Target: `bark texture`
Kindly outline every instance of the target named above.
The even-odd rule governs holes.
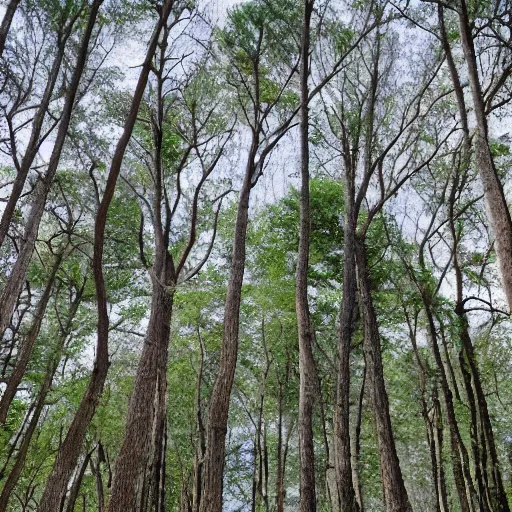
[[[389,410],[389,403],[384,378],[379,330],[371,292],[371,282],[365,245],[360,238],[356,236],[356,255],[362,315],[364,320],[364,341],[363,345],[367,370],[367,385],[375,416],[380,460],[380,468],[386,512],[412,512],[400,467],[393,435]]]
[[[300,84],[301,91],[300,122],[301,189],[300,200],[299,241],[296,275],[296,308],[298,331],[299,357],[299,454],[301,463],[300,468],[300,512],[316,512],[316,494],[313,419],[315,396],[318,390],[313,352],[314,333],[309,309],[308,294],[308,276],[311,221],[309,185],[309,130],[308,97],[310,26],[313,4],[313,0],[305,0],[302,33]]]
[[[353,480],[353,471],[357,474],[357,468],[352,468],[351,459],[350,423],[349,419],[350,409],[349,401],[350,397],[350,356],[352,339],[357,308],[357,275],[355,255],[355,236],[357,221],[355,206],[355,176],[353,166],[349,158],[345,158],[344,196],[345,200],[344,249],[343,284],[342,301],[340,309],[339,323],[337,335],[338,339],[338,359],[336,401],[336,406],[334,412],[334,439],[336,478],[338,490],[338,506],[342,512],[359,512],[360,507],[356,497]]]
[[[473,452],[474,472],[478,487],[479,508],[483,511],[498,512],[509,512],[509,506],[503,482],[492,426],[488,412],[487,401],[482,383],[464,306],[463,289],[463,275],[459,255],[459,234],[456,221],[456,194],[459,187],[460,176],[456,171],[449,200],[449,222],[453,246],[453,265],[455,273],[456,293],[455,312],[459,320],[459,335],[460,343],[459,360],[470,413],[470,432]],[[462,165],[466,164],[463,158]]]
[[[171,12],[172,0],[168,0],[163,5],[144,60],[122,135],[117,144],[112,161],[104,193],[96,217],[94,236],[93,271],[96,288],[96,296],[98,307],[98,323],[96,357],[92,375],[65,439],[60,448],[39,505],[39,512],[55,512],[59,507],[78,459],[89,424],[94,414],[105,383],[109,365],[108,344],[109,325],[106,288],[102,266],[104,240],[107,215],[114,193],[125,152],[131,136],[151,68],[153,57],[157,48],[159,35]]]
[[[477,499],[469,464],[469,456],[465,445],[461,436],[459,427],[456,416],[452,393],[439,347],[437,332],[434,319],[431,308],[431,301],[425,290],[420,290],[421,293],[427,319],[427,328],[434,357],[437,367],[438,378],[440,383],[445,405],[447,421],[450,435],[452,468],[461,510],[467,512],[477,510],[476,505]]]
[[[463,51],[467,68],[477,128],[474,145],[477,166],[483,186],[489,221],[495,238],[495,246],[500,268],[502,283],[509,307],[512,308],[512,220],[501,183],[497,173],[489,145],[487,120],[483,93],[479,77],[476,55],[466,0],[461,0],[459,14],[459,24]]]
[[[454,171],[454,178],[449,199],[449,211],[450,227],[453,244],[453,264],[455,272],[457,297],[455,311],[459,318],[460,326],[460,336],[462,349],[459,358],[470,409],[472,445],[475,465],[475,473],[479,487],[480,505],[481,510],[502,511],[506,512],[510,510],[505,492],[491,424],[487,408],[487,403],[483,389],[464,310],[462,269],[459,262],[458,235],[456,227],[455,210],[456,196],[461,177],[469,169],[471,154],[471,145],[465,100],[457,69],[452,54],[445,27],[443,8],[439,5],[438,12],[442,41],[454,86],[463,132],[463,149],[459,166]],[[502,187],[496,172],[488,144],[486,118],[482,92],[479,80],[467,7],[463,0],[459,19],[464,53],[467,63],[478,131],[475,142],[477,162],[484,187],[489,213],[494,217],[501,217],[499,224],[503,233],[501,246],[496,245],[505,289],[510,308],[510,296],[507,290],[508,284],[504,275],[510,251],[507,245],[512,229],[509,211],[505,201]],[[506,212],[501,211],[500,201],[505,204]],[[508,267],[509,277],[512,281],[512,267]],[[504,260],[499,252],[508,251]],[[494,214],[489,208],[494,203]]]
[[[238,204],[230,274],[226,297],[224,319],[224,331],[218,371],[212,392],[209,407],[206,436],[206,449],[203,464],[203,478],[200,508],[200,512],[222,512],[222,498],[224,458],[230,398],[233,385],[238,351],[239,319],[243,278],[245,268],[246,240],[248,221],[248,212],[251,187],[251,180],[255,170],[254,159],[258,141],[253,141]]]
[[[109,512],[119,512],[129,510],[141,510],[143,492],[152,451],[152,441],[158,428],[158,413],[161,392],[165,394],[166,387],[164,383],[166,377],[161,366],[166,370],[173,298],[173,294],[153,277],[152,307],[149,324],[130,402],[124,439],[115,466],[110,503],[108,508]]]

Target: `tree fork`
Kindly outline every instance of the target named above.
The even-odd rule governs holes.
[[[145,57],[131,104],[130,110],[125,122],[123,132],[117,144],[112,160],[103,197],[100,203],[96,217],[94,235],[93,272],[95,281],[98,312],[97,345],[96,357],[91,378],[66,436],[60,448],[39,505],[38,512],[55,512],[59,508],[78,459],[88,427],[97,407],[107,375],[109,364],[108,345],[109,325],[106,288],[102,265],[106,222],[108,212],[114,193],[121,166],[133,129],[152,66],[152,62],[162,28],[166,24],[172,8],[173,0],[167,0],[163,5]]]

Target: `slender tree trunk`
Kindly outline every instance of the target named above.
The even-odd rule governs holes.
[[[40,145],[42,141],[41,134],[42,129],[61,69],[66,43],[75,23],[69,23],[69,27],[65,31],[58,34],[58,38],[56,52],[52,65],[48,81],[40,103],[33,118],[30,137],[21,162],[16,167],[17,173],[0,221],[0,247],[4,243],[16,206],[21,195],[30,169],[37,155]]]
[[[375,416],[379,449],[380,467],[386,512],[412,512],[403,479],[396,450],[390,418],[388,397],[385,385],[381,351],[381,346],[377,318],[371,293],[371,284],[366,251],[364,241],[357,237],[355,246],[360,292],[361,305],[364,321],[364,342],[363,346],[367,368],[368,389]]]
[[[82,297],[82,291],[79,291],[70,307],[64,329],[59,336],[54,350],[54,354],[48,363],[46,368],[44,380],[39,390],[33,414],[30,420],[17,453],[15,463],[10,469],[0,495],[0,512],[6,512],[10,497],[18,482],[23,470],[33,435],[35,432],[41,415],[45,405],[46,398],[51,388],[52,382],[60,362],[65,342],[72,328],[72,324]]]
[[[260,139],[265,130],[267,118],[271,109],[265,112],[260,96],[260,81],[261,77],[260,62],[264,30],[263,25],[259,29],[257,51],[251,58],[254,81],[254,93],[251,97],[253,110],[252,114],[246,113],[251,118],[252,139],[243,182],[240,193],[236,216],[230,273],[226,296],[224,315],[224,330],[218,369],[210,400],[206,433],[206,447],[203,465],[203,476],[200,512],[222,512],[223,473],[230,398],[235,374],[238,350],[239,334],[239,318],[246,253],[246,239],[248,224],[248,213],[251,189],[255,186],[261,174],[266,158],[289,128],[294,115],[290,117],[273,133],[277,133],[265,147],[261,148]]]
[[[66,95],[63,109],[54,145],[47,170],[43,177],[37,182],[34,193],[34,198],[31,205],[23,240],[17,260],[6,283],[0,299],[0,338],[8,327],[18,297],[22,289],[28,267],[33,254],[40,223],[43,215],[47,197],[57,170],[69,127],[77,93],[87,61],[89,45],[96,22],[98,13],[103,0],[94,0],[91,6],[87,23],[80,46],[75,66]]]
[[[283,437],[284,409],[284,387],[282,382],[279,382],[278,414],[278,429],[277,452],[276,459],[277,457],[276,480],[276,512],[284,512],[284,499],[285,491],[284,486],[283,453],[284,435]]]
[[[480,426],[478,420],[478,416],[474,390],[473,389],[471,375],[465,355],[464,348],[459,351],[459,363],[461,371],[468,404],[470,420],[470,435],[473,460],[474,475],[478,489],[477,494],[480,512],[490,512],[493,510],[489,508],[489,492],[486,475],[485,452],[487,448],[485,441],[480,445],[481,439],[479,435]],[[460,331],[464,331],[463,326]],[[460,333],[462,338],[463,332]],[[466,321],[463,317],[462,321]]]
[[[363,378],[359,395],[358,406],[354,436],[354,449],[352,455],[353,458],[352,463],[352,479],[358,505],[360,512],[363,512],[364,508],[362,485],[359,475],[359,470],[361,450],[361,433],[363,409],[366,383],[366,364],[363,371]]]
[[[161,455],[158,464],[159,463],[156,481],[158,486],[156,499],[155,502],[155,512],[166,512],[166,499],[167,463],[167,454],[168,428],[167,417],[164,418],[163,437],[161,445]],[[164,403],[166,404],[165,413],[167,412],[167,401]]]
[[[257,507],[258,493],[258,467],[259,469],[258,460],[258,447],[257,449],[258,442],[257,438],[259,433],[258,429],[256,427],[253,442],[252,454],[253,464],[252,484],[251,501],[251,512],[256,512]]]
[[[8,33],[13,19],[16,11],[21,0],[10,0],[8,4],[5,12],[4,17],[0,26],[0,58],[2,57]]]
[[[6,423],[9,408],[25,373],[28,364],[41,329],[42,321],[48,305],[55,280],[66,249],[64,249],[56,257],[49,277],[35,313],[33,322],[28,332],[23,338],[20,346],[15,368],[9,376],[6,388],[0,400],[0,423]]]
[[[434,454],[433,463],[436,469],[435,473],[436,481],[437,498],[438,510],[441,512],[449,512],[445,473],[443,458],[443,427],[441,407],[438,397],[437,386],[436,382],[433,387],[433,434]]]
[[[422,291],[422,297],[427,319],[427,327],[431,343],[432,350],[437,367],[442,391],[445,403],[447,421],[450,433],[450,439],[451,443],[453,472],[458,495],[462,512],[467,512],[475,510],[476,504],[476,494],[469,466],[469,457],[461,436],[455,412],[453,401],[453,395],[449,385],[446,373],[439,348],[437,333],[431,309],[429,298]]]
[[[479,79],[474,47],[466,3],[462,0],[459,20],[463,49],[467,64],[478,130],[476,141],[476,154],[480,175],[483,183],[490,219],[496,238],[496,245],[505,292],[510,307],[511,301],[512,268],[510,251],[512,240],[512,225],[509,212],[489,148],[487,125],[483,96]],[[451,228],[454,247],[454,264],[457,286],[457,302],[455,310],[460,319],[461,330],[460,335],[463,348],[461,363],[461,369],[464,373],[468,399],[472,408],[473,442],[476,464],[480,459],[479,451],[488,447],[492,467],[491,471],[492,491],[486,483],[486,490],[490,495],[490,510],[507,512],[510,510],[505,493],[491,425],[488,415],[486,399],[482,389],[480,377],[464,312],[462,290],[462,275],[458,259],[457,236],[454,219],[455,194],[459,180],[457,175],[454,182],[450,199],[450,210]],[[443,7],[439,6],[438,10],[443,46],[451,74],[457,99],[458,108],[464,135],[462,159],[461,166],[464,172],[469,166],[470,160],[471,142],[469,136],[469,128],[463,91],[448,40],[444,23]],[[479,441],[477,421],[478,415],[482,421],[481,429],[485,432],[483,442]],[[489,445],[484,441],[487,437]],[[483,468],[484,475],[487,468]]]
[[[340,308],[339,323],[337,334],[338,342],[338,361],[336,399],[336,406],[334,412],[335,463],[339,505],[341,512],[359,512],[360,507],[357,500],[354,487],[353,472],[357,473],[357,468],[352,468],[351,459],[350,420],[350,356],[353,332],[357,308],[357,284],[355,250],[355,236],[357,221],[355,206],[355,173],[349,158],[345,158],[345,173],[344,186],[345,208],[343,284],[342,300]]]
[[[310,24],[313,7],[313,0],[305,0],[302,30],[301,64],[300,81],[301,85],[300,128],[301,176],[300,212],[299,229],[299,243],[296,276],[296,306],[299,346],[299,376],[300,380],[299,397],[299,441],[300,469],[300,512],[316,512],[316,503],[315,462],[313,424],[313,413],[317,383],[315,365],[313,357],[313,346],[314,334],[309,310],[308,291],[309,247],[311,224],[309,189],[309,132],[308,95],[310,28]]]
[[[477,127],[475,142],[476,161],[480,177],[482,181],[489,220],[495,239],[495,246],[500,268],[503,287],[510,308],[512,308],[512,220],[501,183],[497,173],[489,145],[487,120],[483,93],[478,72],[477,61],[466,0],[461,0],[459,11],[459,24],[463,51],[467,68],[473,102],[473,106]]]
[[[270,512],[269,489],[269,457],[267,437],[267,425],[264,419],[263,422],[263,459],[262,463],[263,467],[263,486],[262,484],[263,497],[265,508],[265,512]]]
[[[160,497],[160,486],[164,484],[162,480],[164,455],[163,450],[166,411],[168,347],[169,343],[172,309],[176,283],[174,264],[168,249],[169,233],[164,231],[161,207],[164,196],[164,181],[162,159],[162,148],[164,117],[164,105],[163,76],[169,31],[168,27],[164,27],[157,57],[158,64],[154,70],[157,81],[157,110],[153,125],[154,159],[153,227],[155,234],[154,258],[151,272],[152,284],[152,302],[150,319],[130,401],[124,438],[116,463],[109,512],[153,508],[158,509]],[[138,505],[145,501],[145,505]]]
[[[96,492],[97,496],[97,500],[98,512],[104,512],[104,493],[102,477],[101,472],[101,463],[99,459],[96,466],[91,456],[90,461],[90,465],[91,471],[95,479]]]
[[[456,298],[455,312],[459,319],[459,336],[461,343],[459,359],[470,411],[471,427],[471,437],[475,467],[475,472],[479,488],[480,510],[494,512],[509,512],[509,506],[503,483],[497,451],[494,439],[494,435],[488,412],[487,402],[480,376],[478,365],[469,331],[469,327],[464,308],[463,291],[463,277],[459,259],[459,235],[457,231],[455,217],[456,190],[460,187],[458,174],[454,181],[449,201],[449,209],[450,227],[453,243],[453,264],[456,280]]]
[[[461,316],[461,339],[463,347],[465,360],[470,379],[466,383],[467,387],[472,386],[475,397],[474,409],[475,421],[477,421],[479,434],[478,438],[479,446],[482,451],[481,459],[484,483],[486,488],[486,497],[489,508],[492,512],[508,512],[510,509],[505,491],[491,422],[488,411],[486,396],[482,386],[480,375],[466,319],[464,314],[460,315],[463,310],[459,304],[455,311]]]
[[[10,498],[20,478],[26,461],[31,441],[45,404],[45,399],[51,386],[51,382],[55,373],[48,372],[42,385],[39,391],[36,406],[31,418],[27,429],[23,437],[19,448],[17,452],[15,461],[13,466],[9,469],[9,473],[4,483],[0,497],[0,512],[6,512]]]
[[[160,363],[167,367],[168,345],[170,337],[170,326],[174,293],[163,286],[157,279],[153,277],[152,306],[147,335],[144,344],[127,415],[127,421],[124,439],[115,465],[109,512],[120,512],[136,510],[142,498],[144,481],[148,478],[147,469],[151,463],[152,441],[158,438],[160,443],[153,447],[156,451],[160,451],[162,438],[155,433],[161,429],[159,423],[164,419],[159,411],[161,404],[160,392],[165,394],[165,372],[161,372]],[[153,488],[152,483],[147,483]]]
[[[205,353],[204,346],[200,331],[198,326],[197,331],[200,348],[200,362],[198,371],[196,393],[196,431],[197,435],[194,465],[194,479],[193,502],[192,506],[193,512],[199,512],[202,491],[201,487],[202,481],[202,473],[203,459],[206,447],[205,432],[203,418],[201,394],[201,389],[203,380],[204,364],[204,357]]]
[[[253,496],[252,503],[253,511],[260,510],[263,503],[267,512],[269,507],[267,491],[268,471],[268,463],[266,449],[266,428],[264,418],[264,409],[266,385],[271,362],[266,351],[266,347],[264,329],[264,319],[262,322],[262,334],[264,349],[265,347],[266,364],[260,384],[259,400],[255,430],[253,456],[254,460],[253,483]]]
[[[66,508],[66,512],[74,512],[75,507],[79,494],[82,482],[91,458],[93,451],[89,451],[85,456],[81,464],[75,477],[70,490]],[[85,493],[83,497],[84,510],[86,510]]]
[[[469,334],[464,343],[464,347],[470,370],[477,400],[477,404],[481,427],[481,443],[484,439],[488,450],[485,455],[489,457],[489,466],[484,466],[489,472],[490,481],[487,482],[489,493],[490,504],[491,510],[499,512],[508,512],[510,508],[504,487],[496,445],[487,405],[486,396],[483,389],[477,364]]]
[[[96,285],[96,295],[98,306],[98,321],[96,358],[91,379],[73,420],[66,437],[60,449],[45,488],[38,510],[40,512],[55,512],[66,491],[69,480],[74,469],[90,422],[94,414],[105,383],[109,365],[108,346],[109,321],[108,317],[106,288],[103,273],[102,265],[106,220],[110,204],[112,200],[125,152],[131,136],[151,68],[159,36],[171,12],[173,0],[166,0],[161,9],[160,16],[152,36],[140,74],[124,129],[116,147],[112,161],[104,193],[96,217],[94,237],[93,271]]]
[[[435,494],[436,512],[448,512],[448,508],[443,508],[446,496],[442,494],[440,483],[440,472],[443,468],[442,460],[438,456],[442,451],[442,437],[440,439],[441,443],[437,443],[436,432],[442,436],[442,422],[441,410],[436,407],[437,397],[437,383],[434,382],[432,394],[436,396],[433,400],[432,414],[430,414],[427,399],[427,368],[419,353],[416,336],[418,312],[413,323],[409,315],[407,308],[404,303],[403,307],[406,320],[408,325],[410,338],[417,367],[419,378],[420,400],[422,415],[424,421],[431,462],[432,476],[432,481]],[[440,452],[436,448],[441,448]]]
[[[319,499],[337,507],[338,499],[338,494],[335,479],[335,474],[333,479],[334,463],[329,443],[329,432],[331,429],[327,424],[327,420],[325,412],[325,405],[322,394],[322,382],[317,372],[316,374],[319,392],[316,403],[318,407],[319,418],[320,420],[322,436],[324,448],[324,459],[323,470],[316,482],[317,488],[323,490],[323,497],[321,494]],[[314,343],[316,344],[316,339]]]
[[[259,144],[258,132],[256,131],[252,143],[238,205],[235,227],[230,274],[225,302],[224,325],[224,332],[217,375],[212,392],[209,407],[206,434],[206,448],[203,463],[203,476],[200,512],[222,512],[223,471],[230,398],[234,380],[238,350],[239,328],[239,317],[246,251],[246,239],[248,224],[248,210],[253,177],[256,171],[255,161],[257,149]]]

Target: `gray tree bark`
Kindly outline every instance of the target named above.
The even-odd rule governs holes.
[[[375,417],[379,450],[380,468],[386,512],[412,512],[400,467],[395,444],[389,411],[389,401],[385,385],[378,323],[371,292],[371,282],[365,245],[357,236],[355,247],[362,314],[364,321],[364,341],[363,346],[367,368],[368,389]]]
[[[167,0],[163,5],[144,60],[122,135],[116,146],[103,196],[96,217],[94,236],[93,271],[95,280],[98,309],[98,321],[96,358],[91,378],[65,439],[60,448],[43,494],[38,510],[40,512],[56,512],[66,492],[69,480],[76,465],[90,421],[94,415],[107,375],[109,363],[108,346],[109,325],[106,289],[102,266],[106,222],[109,207],[113,197],[125,152],[131,136],[145,89],[162,28],[167,22],[174,0]]]
[[[503,288],[508,302],[509,308],[512,309],[512,220],[501,183],[496,171],[495,165],[489,145],[487,121],[483,94],[479,77],[475,49],[466,0],[460,0],[459,25],[463,51],[467,68],[473,103],[474,112],[477,126],[477,131],[474,144],[477,167],[483,186],[489,221],[495,238],[495,247],[500,269]]]
[[[300,482],[300,512],[316,512],[315,456],[314,447],[313,418],[315,396],[318,391],[317,378],[313,352],[314,332],[309,309],[308,294],[308,277],[311,222],[309,183],[309,109],[308,104],[309,90],[308,86],[309,72],[310,25],[313,7],[313,0],[305,0],[302,30],[300,84],[300,135],[301,181],[298,258],[296,272],[296,308],[298,331],[299,353],[299,428]]]

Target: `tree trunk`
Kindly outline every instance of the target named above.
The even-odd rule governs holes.
[[[255,431],[253,442],[252,454],[253,462],[252,486],[251,499],[251,512],[256,512],[257,508],[258,492],[258,466],[259,468],[258,459],[258,442],[257,438],[259,434],[258,428],[256,428]]]
[[[363,410],[363,406],[366,384],[366,364],[363,371],[363,378],[359,395],[358,406],[354,436],[354,449],[352,455],[352,480],[357,502],[360,512],[364,512],[364,505],[362,488],[362,484],[359,475],[360,456],[361,448],[361,431]]]
[[[97,500],[98,512],[104,512],[104,494],[103,483],[101,473],[101,463],[98,456],[97,466],[95,465],[93,460],[91,456],[90,461],[90,465],[91,471],[95,479],[96,492],[97,496]]]
[[[19,448],[14,465],[10,468],[8,477],[4,484],[0,497],[0,512],[6,512],[9,499],[18,482],[24,467],[30,445],[33,435],[36,430],[39,420],[45,405],[46,398],[51,388],[54,376],[58,368],[65,342],[72,328],[72,324],[81,300],[82,295],[82,291],[79,291],[76,296],[69,309],[64,331],[60,333],[54,350],[54,354],[46,366],[45,377],[38,393],[37,399],[33,414]]]
[[[259,133],[256,129],[253,138],[237,209],[230,273],[225,303],[224,322],[224,331],[217,374],[210,399],[206,432],[206,447],[203,462],[203,477],[200,507],[200,512],[222,512],[223,471],[229,409],[231,392],[233,385],[237,361],[239,330],[239,317],[243,279],[245,267],[246,247],[246,239],[248,224],[248,210],[253,177],[256,171],[255,159],[259,143]]]
[[[8,4],[5,12],[4,17],[0,26],[0,58],[2,57],[8,33],[14,16],[20,2],[20,0],[10,0]]]
[[[430,299],[426,296],[424,291],[422,291],[422,298],[427,319],[427,327],[431,343],[431,346],[436,363],[442,391],[445,403],[446,413],[450,436],[452,456],[453,473],[462,512],[467,512],[475,510],[476,504],[476,494],[469,466],[469,457],[461,436],[456,417],[453,401],[453,395],[449,385],[446,373],[439,348],[438,338],[433,316],[431,310]]]
[[[423,420],[425,424],[427,441],[429,446],[432,474],[432,482],[434,487],[436,508],[436,512],[448,512],[447,498],[442,453],[443,426],[442,419],[442,414],[437,394],[437,382],[434,381],[432,392],[432,414],[429,413],[429,406],[427,402],[427,378],[428,368],[420,355],[417,344],[416,334],[418,313],[417,312],[413,326],[405,305],[404,304],[404,311],[408,326],[410,338],[417,366],[419,377],[420,399]]]
[[[314,334],[309,309],[308,290],[309,247],[311,224],[309,189],[309,141],[308,137],[309,129],[308,97],[310,21],[313,8],[313,0],[305,0],[302,30],[301,63],[300,81],[301,85],[300,126],[301,182],[299,234],[299,243],[296,276],[296,308],[298,329],[299,351],[299,441],[300,469],[300,512],[316,512],[315,457],[314,448],[313,415],[315,396],[317,390],[316,373],[313,355],[313,346]]]
[[[503,287],[510,308],[512,309],[512,220],[501,183],[497,174],[489,145],[487,121],[483,94],[480,82],[475,51],[466,0],[461,0],[459,12],[459,24],[463,51],[467,68],[477,127],[475,142],[476,161],[480,177],[482,181],[489,220],[495,239],[495,246],[500,268]]]
[[[203,459],[205,451],[205,431],[203,419],[201,393],[201,389],[203,380],[204,364],[205,350],[199,327],[197,327],[197,331],[200,348],[200,362],[197,376],[196,399],[196,431],[197,435],[195,451],[194,466],[194,480],[192,504],[192,508],[193,512],[199,512],[200,503],[202,491],[202,473]]]
[[[510,263],[512,245],[507,245],[512,239],[512,225],[509,212],[489,148],[487,126],[483,96],[479,79],[474,47],[466,3],[462,0],[459,20],[463,49],[467,64],[478,130],[476,141],[476,156],[492,226],[496,239],[496,250],[498,255],[504,288],[510,308],[511,300],[512,267]],[[458,260],[458,237],[455,226],[454,207],[459,178],[458,173],[455,178],[450,199],[450,224],[454,247],[453,252],[457,291],[457,300],[455,311],[460,320],[460,337],[463,349],[460,360],[465,382],[466,391],[471,410],[475,464],[480,460],[480,450],[484,450],[483,457],[491,456],[491,468],[492,490],[485,484],[491,510],[507,512],[510,510],[504,488],[485,396],[482,387],[477,363],[464,311],[462,274]],[[444,24],[443,8],[439,6],[438,12],[443,43],[457,98],[458,108],[464,134],[462,161],[461,166],[464,173],[469,166],[471,144],[464,96],[457,70],[453,59]],[[479,441],[477,418],[481,421],[480,429],[483,436]],[[485,476],[487,468],[483,466],[482,470]],[[484,453],[487,446],[489,453]]]
[[[284,465],[283,461],[284,441],[283,431],[284,417],[284,386],[283,382],[279,380],[278,411],[278,429],[277,452],[276,456],[277,460],[276,475],[276,512],[284,512],[284,499],[285,495],[284,478]],[[288,365],[287,367],[287,374],[288,372]]]
[[[17,173],[0,221],[0,247],[2,246],[9,229],[16,206],[24,188],[27,176],[37,154],[41,144],[41,133],[44,122],[60,72],[65,50],[66,43],[72,30],[74,23],[70,23],[66,31],[58,34],[58,38],[56,52],[52,65],[49,78],[39,105],[33,119],[30,137],[21,162],[16,167]]]
[[[168,345],[170,337],[170,325],[174,292],[167,289],[153,277],[152,306],[147,335],[144,344],[127,415],[126,427],[123,443],[115,465],[111,497],[108,510],[112,512],[138,510],[138,505],[141,501],[143,483],[147,479],[152,449],[160,451],[162,438],[156,434],[160,429],[161,416],[158,412],[161,406],[161,392],[165,396],[166,386],[165,381],[166,377],[160,366],[167,368],[168,352]],[[152,441],[158,437],[160,441],[157,446],[152,446]]]
[[[505,491],[491,422],[488,411],[486,396],[482,386],[480,375],[471,339],[468,330],[467,320],[464,316],[461,320],[461,339],[463,346],[465,360],[467,361],[471,381],[467,383],[468,386],[472,384],[476,398],[476,408],[475,412],[479,422],[479,445],[482,451],[482,467],[484,474],[484,481],[486,485],[487,498],[491,512],[509,512],[510,509]],[[488,459],[489,464],[485,463]]]
[[[98,306],[98,321],[96,358],[91,378],[65,439],[61,446],[44,491],[39,507],[39,512],[56,512],[66,490],[69,480],[74,469],[88,428],[95,411],[104,386],[109,366],[108,347],[109,321],[108,317],[106,288],[103,274],[102,263],[106,221],[109,207],[112,200],[124,155],[131,136],[151,68],[154,55],[162,28],[166,23],[171,11],[173,0],[166,0],[162,7],[159,19],[152,36],[137,84],[128,116],[125,122],[123,133],[117,144],[112,161],[103,197],[96,217],[94,237],[93,271],[96,285],[96,295]]]
[[[446,487],[446,483],[443,456],[443,427],[441,407],[439,402],[437,388],[437,383],[435,383],[433,387],[433,419],[432,417],[433,429],[434,453],[433,464],[436,468],[435,475],[436,479],[437,501],[439,512],[449,512],[448,499]]]
[[[265,508],[265,512],[270,512],[269,489],[269,463],[267,435],[267,425],[264,419],[263,422],[263,472],[263,478],[262,489],[263,497]]]
[[[167,412],[167,381],[159,378],[160,388],[158,392],[159,400],[159,411],[157,415],[154,444],[154,461],[151,470],[153,477],[151,483],[153,487],[151,496],[151,502],[154,512],[165,512],[166,508],[166,504],[165,500],[166,494],[166,460],[167,438],[167,420],[166,416]]]
[[[103,0],[95,0],[91,6],[87,23],[80,46],[75,66],[66,95],[63,109],[54,145],[47,170],[43,177],[37,182],[34,193],[34,198],[31,205],[26,227],[18,258],[6,283],[0,299],[0,337],[3,335],[9,324],[18,297],[22,289],[28,267],[33,254],[40,223],[43,215],[47,197],[57,170],[67,134],[81,78],[87,62],[89,44],[95,26],[98,13]]]
[[[154,258],[151,271],[152,285],[152,300],[150,320],[138,367],[128,412],[124,439],[116,462],[109,511],[158,509],[164,484],[163,475],[165,425],[166,421],[167,369],[172,310],[176,283],[174,264],[168,248],[169,232],[164,231],[161,207],[164,196],[164,181],[162,159],[162,148],[164,117],[164,105],[163,76],[169,31],[168,27],[164,27],[154,72],[157,80],[157,111],[153,121],[154,160],[153,225],[155,236]]]
[[[66,508],[66,512],[74,512],[76,502],[79,496],[82,481],[90,461],[93,452],[91,451],[85,454],[85,456],[83,461],[79,468],[71,487],[69,492],[69,496]],[[83,496],[84,510],[86,510],[85,501],[85,493]]]
[[[345,200],[344,247],[343,287],[337,335],[338,345],[338,366],[337,373],[336,406],[334,412],[334,432],[335,464],[339,506],[342,512],[359,512],[359,506],[354,488],[353,471],[357,474],[357,468],[352,468],[351,459],[350,420],[350,356],[357,306],[357,284],[355,252],[355,235],[357,223],[357,218],[355,208],[355,173],[349,158],[345,158],[344,196]]]
[[[471,437],[475,467],[475,472],[479,488],[480,510],[494,512],[506,512],[510,511],[501,473],[492,426],[488,412],[486,396],[482,384],[473,345],[469,331],[469,327],[464,308],[463,291],[463,277],[459,259],[459,235],[456,228],[455,213],[456,191],[459,186],[459,178],[457,174],[453,184],[449,202],[449,211],[450,227],[453,243],[453,263],[456,280],[456,299],[455,312],[459,319],[459,337],[461,344],[459,359],[470,411],[471,427]]]
[[[403,479],[395,446],[390,417],[388,397],[385,385],[381,352],[380,338],[376,313],[374,307],[371,292],[371,283],[364,241],[356,237],[355,248],[359,283],[362,314],[364,321],[364,342],[363,346],[367,368],[368,389],[375,416],[380,460],[380,467],[386,512],[412,512]]]
[[[51,382],[55,373],[48,372],[44,382],[39,392],[35,409],[31,418],[27,429],[24,435],[13,466],[9,469],[9,473],[4,483],[0,497],[0,512],[6,512],[9,500],[18,482],[23,470],[33,435],[37,427],[39,419],[43,410],[45,403],[45,399],[51,386]]]
[[[48,305],[55,280],[66,249],[64,249],[56,257],[49,277],[35,313],[33,322],[27,334],[24,336],[20,345],[15,367],[8,379],[6,388],[0,400],[0,423],[4,424],[6,422],[9,408],[25,373],[28,364],[41,329],[42,321]]]

